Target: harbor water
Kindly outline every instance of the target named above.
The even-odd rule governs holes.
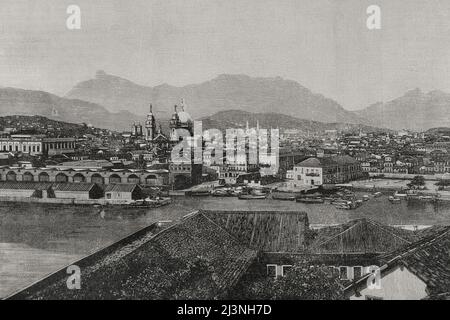
[[[306,211],[311,225],[323,225],[343,223],[353,219],[365,217],[390,225],[424,226],[433,225],[450,225],[450,202],[437,203],[414,201],[403,201],[397,204],[390,203],[385,195],[379,198],[372,198],[356,210],[339,210],[329,203],[319,204],[308,204],[269,199],[261,200],[240,200],[236,198],[204,197],[176,197],[171,205],[153,209],[131,209],[87,207],[0,203],[0,297],[4,297],[83,257],[128,235],[156,221],[175,220],[196,209],[227,210],[255,210]]]

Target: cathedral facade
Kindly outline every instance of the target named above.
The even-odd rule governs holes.
[[[144,127],[139,123],[135,123],[132,128],[132,135],[139,141],[144,141],[147,146],[159,160],[161,162],[169,163],[169,182],[173,189],[183,189],[193,185],[201,183],[202,177],[202,164],[195,164],[193,160],[193,155],[188,159],[174,161],[171,156],[172,149],[186,138],[193,136],[193,120],[190,115],[186,112],[186,106],[183,98],[180,105],[175,105],[173,114],[169,122],[170,133],[168,137],[162,132],[161,124],[157,127],[152,105],[150,105],[150,109],[146,119]]]

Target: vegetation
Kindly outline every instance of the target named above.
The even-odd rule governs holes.
[[[339,284],[337,275],[326,271],[324,267],[310,266],[307,264],[293,266],[286,276],[282,277],[274,278],[263,275],[256,278],[246,278],[241,281],[234,291],[231,298],[257,300],[261,299],[270,300],[340,300],[344,299],[341,285]]]
[[[417,189],[425,186],[425,178],[422,176],[418,175],[413,178],[410,183],[407,184],[408,187],[412,189]]]
[[[438,186],[446,187],[450,186],[450,180],[441,180],[435,184]]]

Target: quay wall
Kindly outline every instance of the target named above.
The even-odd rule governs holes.
[[[374,177],[376,178],[378,176],[383,175],[383,179],[389,179],[406,180],[410,180],[419,175],[424,177],[425,180],[434,181],[438,181],[442,179],[443,174],[431,174],[433,175],[427,174],[413,174],[393,173],[374,173],[372,172],[368,174],[370,177]]]
[[[96,199],[86,199],[64,198],[39,198],[12,196],[0,196],[0,202],[32,203],[51,204],[76,205],[93,205],[97,204],[102,205],[116,205],[127,204],[127,200],[118,200]]]

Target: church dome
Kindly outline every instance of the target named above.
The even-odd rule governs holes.
[[[179,113],[178,111],[178,117],[180,122],[183,123],[191,122],[193,121],[191,116],[189,115],[190,114],[184,111],[180,111]]]

